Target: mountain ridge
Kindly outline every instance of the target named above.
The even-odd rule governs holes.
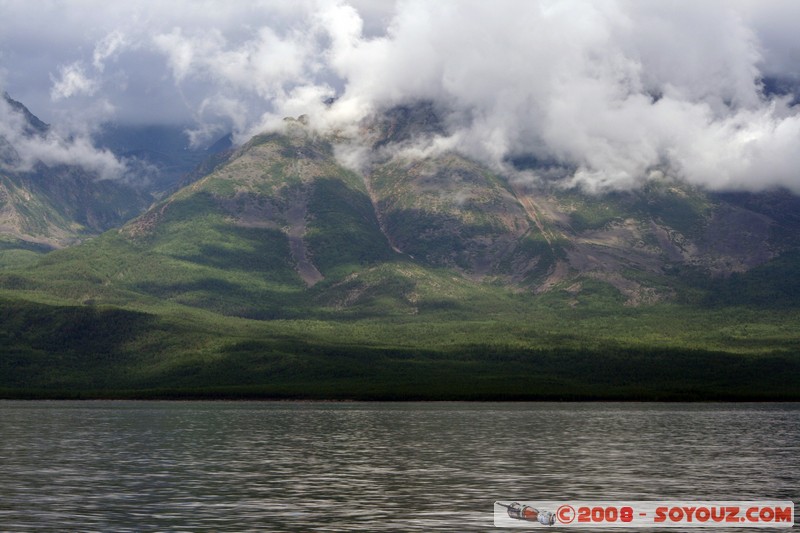
[[[594,195],[542,183],[517,182],[453,151],[421,158],[398,155],[376,158],[359,176],[336,160],[335,141],[312,131],[302,120],[289,120],[286,133],[261,134],[234,151],[224,152],[205,166],[207,173],[185,181],[181,188],[120,229],[120,235],[141,241],[152,235],[178,206],[183,210],[192,197],[203,198],[198,217],[208,208],[238,230],[272,232],[286,251],[280,264],[290,264],[304,285],[311,288],[327,276],[315,261],[330,262],[332,252],[360,258],[346,274],[353,274],[358,266],[397,260],[399,255],[426,268],[447,268],[474,282],[499,284],[537,294],[569,285],[571,293],[579,292],[582,280],[596,280],[613,286],[631,306],[673,299],[679,283],[672,274],[686,268],[700,269],[712,278],[744,273],[799,247],[800,217],[791,214],[800,200],[787,192],[729,195],[713,193],[671,179],[652,180],[638,190]],[[386,123],[395,115],[402,122],[415,113],[404,110],[374,125],[372,144],[379,151],[410,138],[414,125]],[[354,218],[368,224],[361,229],[372,236],[356,245],[335,233],[342,230],[334,220],[358,204]],[[344,211],[331,213],[324,204],[336,200]],[[183,245],[203,239],[193,237],[190,230],[183,238]],[[333,216],[329,229],[317,219]],[[421,126],[428,131],[439,131],[428,121]],[[344,201],[340,194],[356,195]],[[309,211],[312,202],[318,211]]]
[[[795,369],[800,342],[794,326],[800,317],[800,295],[793,281],[800,272],[798,198],[782,190],[759,194],[712,193],[670,179],[653,180],[640,189],[597,196],[543,182],[518,182],[454,151],[413,158],[394,148],[413,137],[414,124],[391,124],[410,115],[401,111],[375,126],[363,125],[376,152],[359,174],[336,159],[338,138],[318,134],[302,118],[285,121],[286,131],[260,134],[241,147],[219,155],[182,186],[130,221],[82,244],[49,253],[23,266],[0,269],[0,294],[7,311],[0,319],[0,334],[14,358],[0,359],[7,372],[0,394],[66,395],[69,390],[100,396],[200,395],[334,398],[545,399],[571,398],[684,399],[799,399],[799,379],[782,372],[754,375],[763,367]],[[102,333],[103,342],[94,342],[81,332],[85,327]],[[14,310],[36,319],[21,329]],[[101,322],[131,321],[117,333]],[[438,131],[430,122],[422,130]]]
[[[0,143],[6,146],[5,159],[0,162],[0,239],[4,248],[39,249],[54,249],[72,245],[86,238],[120,225],[147,207],[152,200],[148,193],[123,181],[102,179],[78,165],[53,163],[48,165],[38,161],[29,169],[17,168],[16,161],[19,156],[12,142],[0,135]],[[52,129],[32,113],[21,103],[14,100],[5,92],[3,101],[20,120],[22,136],[39,138],[44,145],[53,141],[48,136]]]

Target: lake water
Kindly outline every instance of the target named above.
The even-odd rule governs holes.
[[[422,403],[205,402],[5,402],[0,402],[0,531],[65,531],[493,531],[494,500],[787,500],[800,501],[800,404]]]

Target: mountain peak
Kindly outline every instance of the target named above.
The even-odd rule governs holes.
[[[22,103],[11,98],[8,92],[3,91],[3,100],[16,112],[21,114],[25,119],[24,133],[27,135],[45,135],[51,127],[36,116]]]
[[[153,200],[147,193],[119,180],[98,180],[95,172],[73,162],[71,157],[56,158],[43,162],[40,154],[52,148],[53,140],[50,133],[50,126],[39,119],[25,105],[4,93],[0,104],[12,125],[7,137],[0,136],[0,226],[0,250],[7,248],[37,249],[69,247],[85,238],[119,225],[142,211]]]
[[[253,285],[300,295],[313,288],[318,301],[358,307],[374,292],[416,308],[416,284],[430,272],[441,272],[477,287],[497,286],[531,294],[558,293],[573,304],[600,285],[626,305],[645,305],[680,297],[686,272],[698,272],[708,280],[748,272],[800,247],[800,218],[789,216],[799,200],[790,193],[721,195],[675,180],[651,180],[639,190],[601,194],[591,194],[531,180],[524,183],[453,150],[416,155],[401,150],[419,137],[447,134],[441,112],[429,103],[393,107],[363,125],[367,135],[361,148],[370,153],[360,174],[338,161],[337,138],[318,134],[303,116],[285,119],[284,133],[262,133],[235,150],[226,151],[209,160],[175,191],[118,232],[121,239],[178,263],[227,279],[229,269]],[[259,299],[242,293],[240,299],[253,303],[242,313],[256,317],[265,311]],[[147,280],[141,286],[157,286],[157,280]],[[395,295],[388,287],[406,287]],[[279,314],[277,303],[269,309]]]

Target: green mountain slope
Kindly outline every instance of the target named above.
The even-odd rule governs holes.
[[[314,134],[300,119],[287,121],[286,133],[262,135],[209,166],[210,171],[121,227],[84,243],[50,253],[24,269],[9,262],[0,274],[1,395],[231,396],[343,398],[456,398],[799,399],[800,297],[794,287],[799,264],[796,198],[784,192],[756,195],[715,195],[677,182],[653,181],[640,191],[594,196],[541,183],[514,181],[454,152],[413,159],[399,149],[416,127],[415,111],[391,114],[371,130],[375,154],[362,176],[342,166],[335,157],[334,140]],[[436,132],[435,121],[422,123],[423,132]]]
[[[532,281],[548,272],[560,250],[558,243],[550,242],[543,230],[535,225],[510,187],[487,169],[456,154],[450,153],[439,157],[408,161],[391,161],[376,168],[368,177],[378,210],[382,215],[383,226],[395,247],[425,265],[454,268],[476,279],[495,276],[510,282]]]
[[[380,229],[362,179],[336,164],[329,144],[298,130],[295,136],[266,136],[253,139],[227,164],[156,205],[118,231],[111,232],[88,244],[47,256],[35,274],[47,283],[61,278],[71,297],[84,290],[89,300],[102,301],[118,293],[133,292],[237,316],[260,318],[297,315],[317,305],[313,300],[328,288],[331,292],[327,299],[336,299],[341,290],[336,284],[351,275],[396,257]]]

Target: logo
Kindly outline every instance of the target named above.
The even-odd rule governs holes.
[[[494,507],[494,522],[497,527],[557,526],[586,528],[611,527],[651,528],[670,527],[674,528],[709,527],[788,528],[794,525],[794,503],[790,501],[669,501],[514,501],[510,502],[496,501]]]
[[[508,505],[501,502],[495,502],[495,505],[500,506],[505,508],[508,516],[513,519],[531,522],[537,522],[543,525],[554,525],[556,520],[554,513],[518,503],[514,502]]]
[[[556,512],[557,519],[560,524],[568,524],[572,522],[575,518],[576,514],[574,508],[570,505],[561,505]]]

